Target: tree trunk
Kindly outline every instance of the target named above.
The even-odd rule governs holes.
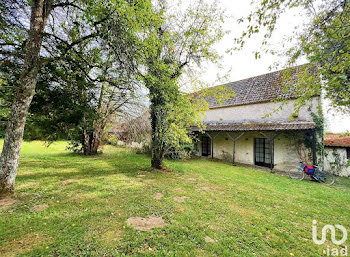
[[[83,154],[86,155],[90,155],[91,151],[91,145],[90,143],[91,133],[84,129],[82,132],[82,146]]]
[[[159,154],[157,153],[159,152],[158,149],[157,149],[152,146],[152,152],[151,167],[157,169],[162,169],[163,159],[163,157]]]
[[[52,0],[37,0],[32,2],[30,25],[29,33],[25,49],[24,65],[20,80],[20,86],[17,91],[12,106],[10,116],[5,134],[5,138],[0,160],[0,197],[13,193],[16,175],[19,159],[25,124],[30,104],[35,93],[35,89],[37,81],[37,76],[40,66],[40,61],[39,57],[40,53],[45,25],[52,6]]]
[[[83,154],[86,155],[93,155],[97,154],[102,141],[102,132],[103,130],[100,125],[97,125],[94,130],[95,131],[91,131],[83,130],[82,135],[82,146]]]
[[[152,101],[150,113],[151,118],[152,136],[152,153],[151,166],[152,168],[161,169],[163,163],[165,148],[165,142],[164,137],[166,136],[164,133],[166,112],[165,109],[165,105],[160,93],[150,101]]]
[[[102,124],[105,124],[103,119],[101,118],[102,114],[102,107],[105,90],[105,86],[103,83],[100,90],[100,94],[98,104],[98,114],[99,116],[97,120],[95,120],[94,125],[94,129],[90,143],[90,147],[91,153],[89,154],[97,154],[102,141],[102,134],[105,126]]]
[[[102,133],[103,129],[102,129],[100,124],[98,123],[95,127],[95,129],[93,133],[93,137],[91,143],[91,153],[93,154],[97,154],[102,141]]]

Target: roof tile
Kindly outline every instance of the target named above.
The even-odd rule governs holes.
[[[324,137],[324,145],[327,146],[348,147],[350,147],[350,136],[343,136],[339,134],[326,134]]]
[[[226,87],[231,89],[235,92],[235,96],[228,99],[224,101],[221,105],[212,97],[206,97],[205,99],[209,104],[209,108],[225,107],[230,106],[249,104],[255,103],[266,102],[274,100],[285,99],[290,99],[294,97],[294,91],[290,89],[288,93],[283,91],[284,86],[282,82],[283,70],[273,72],[257,76],[226,84]],[[296,74],[300,66],[292,68],[295,69],[294,74]]]

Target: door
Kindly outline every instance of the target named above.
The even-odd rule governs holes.
[[[270,150],[270,143],[268,139],[264,138],[255,138],[254,142],[255,148],[254,146],[254,151],[255,165],[269,167],[271,168],[271,163],[272,163],[272,169],[273,167],[273,153],[274,155],[273,149],[274,151],[273,146],[274,143],[273,140],[271,145],[272,149]],[[272,154],[271,156],[271,151],[272,150]],[[271,158],[272,158],[272,162],[271,162]]]
[[[211,155],[211,141],[209,137],[207,136],[202,136],[201,145],[202,152],[202,156],[207,156]]]

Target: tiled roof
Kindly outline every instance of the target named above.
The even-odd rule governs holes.
[[[350,147],[350,136],[343,136],[339,134],[326,134],[324,137],[324,145],[327,146],[344,147]]]
[[[309,130],[315,128],[315,123],[307,121],[270,121],[266,122],[256,121],[251,121],[247,120],[240,122],[235,121],[223,122],[205,122],[206,127],[205,127],[204,131],[272,131],[293,130]],[[194,127],[192,131],[199,131],[199,127]]]
[[[282,75],[283,70],[273,72],[257,76],[226,84],[226,88],[231,88],[235,92],[235,96],[231,98],[224,101],[221,105],[213,98],[205,98],[209,104],[209,108],[225,107],[230,106],[249,104],[255,103],[268,102],[273,100],[284,99],[290,99],[294,97],[294,93],[292,89],[288,92],[283,92],[283,85],[282,81],[283,73]],[[293,67],[293,73],[296,74],[301,66]]]

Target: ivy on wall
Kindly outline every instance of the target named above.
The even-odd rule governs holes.
[[[299,158],[303,163],[307,164],[311,164],[312,160],[313,133],[315,133],[316,139],[315,145],[316,157],[316,163],[323,166],[324,158],[324,119],[322,109],[319,104],[317,113],[312,112],[311,107],[313,106],[309,106],[308,110],[315,124],[315,131],[309,131],[305,132],[304,136],[300,136],[300,132],[295,132],[289,131],[290,140],[291,144],[295,147]]]
[[[335,150],[337,149],[333,149],[332,156],[333,154],[334,160],[333,162],[330,162],[330,164],[333,174],[339,175],[340,171],[341,170],[343,165],[342,164],[342,160],[339,153]]]
[[[333,148],[331,153],[327,153],[326,152],[325,157],[329,160],[331,159],[333,161],[329,161],[329,165],[332,173],[336,175],[341,175],[341,173],[347,173],[346,170],[350,165],[350,160],[347,160],[345,155],[342,156],[339,151],[335,148]],[[334,157],[332,159],[328,157],[329,155],[330,154]]]
[[[315,129],[316,139],[316,144],[315,148],[316,152],[317,164],[323,164],[324,160],[324,118],[323,114],[322,109],[319,104],[318,110],[318,114],[311,111],[311,107],[309,107],[309,111],[312,118],[316,126]],[[311,147],[312,145],[312,136],[311,138]]]

